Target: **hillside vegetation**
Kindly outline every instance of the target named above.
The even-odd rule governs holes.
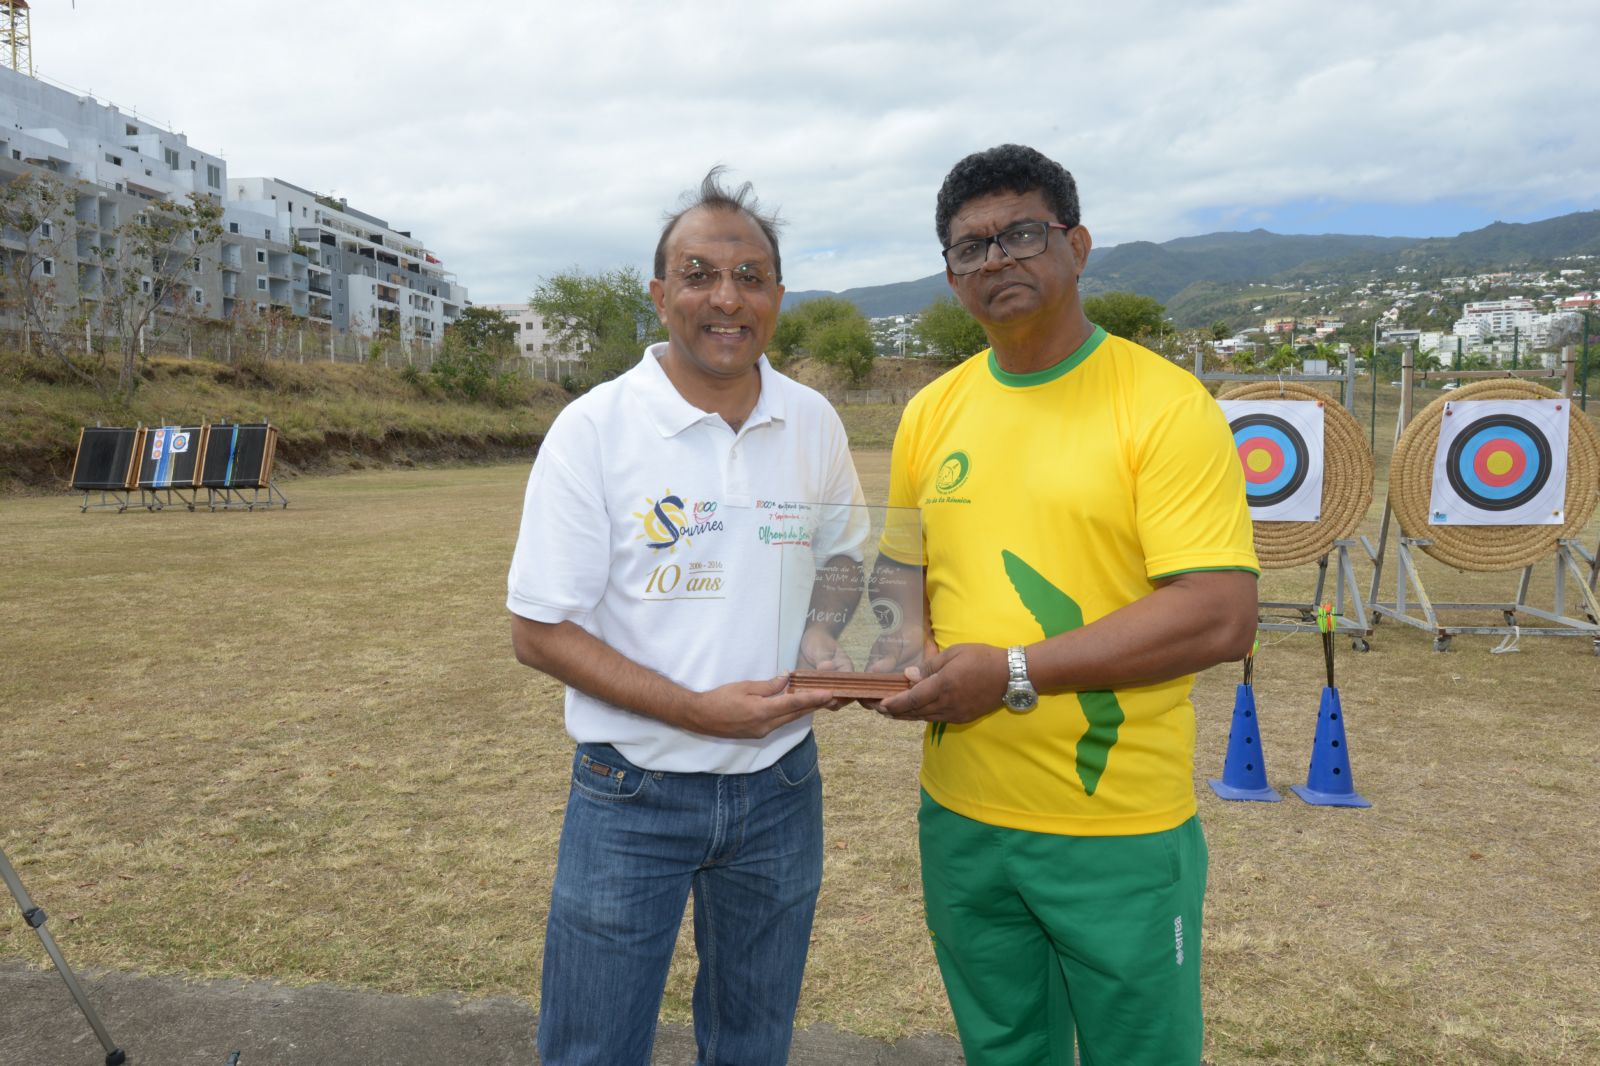
[[[1160,243],[1141,241],[1094,247],[1082,280],[1084,293],[1130,292],[1157,298],[1179,328],[1203,327],[1221,317],[1236,324],[1268,315],[1293,313],[1294,307],[1256,307],[1269,300],[1275,288],[1327,285],[1320,299],[1326,313],[1343,306],[1333,292],[1403,275],[1411,280],[1535,267],[1572,266],[1571,257],[1600,257],[1600,211],[1586,211],[1530,223],[1497,223],[1451,237],[1396,237],[1276,234],[1261,229],[1183,237]],[[910,281],[848,289],[836,294],[815,289],[787,293],[786,305],[835,294],[853,303],[870,317],[916,314],[950,291],[943,271]],[[1478,294],[1475,299],[1500,298],[1500,294]],[[1344,317],[1371,319],[1371,315],[1348,313]],[[930,266],[940,265],[930,254]]]
[[[267,421],[280,428],[277,476],[387,464],[395,465],[532,456],[553,418],[570,397],[554,383],[515,380],[495,401],[472,402],[445,394],[428,375],[362,364],[256,362],[229,364],[200,360],[154,358],[129,406],[105,401],[93,390],[70,380],[55,364],[0,353],[0,493],[66,491],[81,427]]]
[[[48,362],[0,353],[0,494],[66,492],[81,427],[267,421],[279,428],[277,476],[389,466],[531,458],[556,414],[573,397],[553,383],[516,380],[496,398],[473,402],[444,392],[430,376],[371,364],[255,362],[233,364],[175,358],[154,358],[130,406],[107,402]],[[784,364],[783,372],[826,393],[837,405],[854,446],[888,448],[905,399],[949,366],[925,360],[878,359],[865,381],[853,389],[837,369],[800,358]]]

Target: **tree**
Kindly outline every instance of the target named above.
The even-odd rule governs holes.
[[[824,297],[805,302],[792,310],[782,312],[768,348],[777,351],[783,360],[807,355],[825,364],[840,368],[852,383],[859,383],[869,374],[875,357],[875,351],[870,323],[854,304],[840,297]]]
[[[220,238],[223,207],[210,195],[191,193],[182,201],[118,202],[120,208],[133,207],[133,214],[112,228],[92,228],[80,235],[77,218],[78,188],[48,175],[29,175],[17,179],[0,192],[0,224],[20,238],[21,248],[4,256],[8,302],[26,325],[71,372],[110,399],[109,372],[104,356],[72,354],[59,334],[63,327],[90,322],[116,338],[119,355],[116,386],[124,403],[130,401],[138,382],[138,364],[146,345],[175,323],[186,321],[203,306],[197,303],[197,282],[203,252]],[[65,269],[78,270],[75,304],[61,299],[57,280]]]
[[[989,345],[986,333],[976,319],[952,297],[943,297],[924,308],[920,313],[915,329],[916,334],[935,358],[955,362],[982,350]]]
[[[105,401],[110,399],[103,357],[77,356],[68,349],[59,331],[70,310],[62,301],[59,283],[60,272],[70,260],[75,242],[67,221],[73,216],[74,199],[71,190],[60,181],[23,175],[0,189],[0,227],[10,247],[0,254],[0,297],[5,314],[22,322],[25,346],[30,349],[36,335],[40,344],[79,380],[94,387]]]
[[[1210,339],[1214,341],[1221,341],[1229,338],[1233,332],[1226,320],[1219,319],[1211,323],[1209,330]]]
[[[447,334],[453,332],[459,335],[460,341],[471,350],[491,353],[498,358],[509,356],[515,351],[517,324],[506,318],[503,312],[490,308],[471,306],[464,309],[456,320],[445,329]]]
[[[1136,341],[1146,338],[1158,338],[1171,331],[1173,326],[1166,320],[1164,306],[1151,297],[1125,292],[1112,292],[1085,298],[1083,302],[1084,313],[1090,320],[1113,335]]]
[[[433,360],[430,372],[446,391],[458,393],[471,399],[481,398],[490,390],[502,361],[514,353],[517,326],[497,310],[473,306],[466,308],[456,321],[445,328],[441,349]]]
[[[542,280],[528,303],[544,320],[546,329],[559,347],[571,354],[584,356],[594,382],[613,378],[637,362],[643,345],[666,338],[645,282],[637,270],[630,267],[589,274],[575,268]]]
[[[856,320],[839,319],[825,323],[810,337],[813,357],[824,364],[840,368],[852,384],[860,384],[870,373],[876,354],[870,327],[863,315]]]
[[[145,204],[115,230],[115,242],[102,242],[95,250],[103,278],[99,315],[102,325],[117,337],[121,355],[117,385],[126,404],[137,386],[137,369],[147,341],[153,342],[174,323],[192,316],[199,307],[191,298],[204,250],[218,241],[222,232],[223,206],[210,195],[190,193],[185,202],[155,201]]]
[[[1277,347],[1267,359],[1265,365],[1267,371],[1280,373],[1293,367],[1300,361],[1296,348],[1291,343],[1285,342]]]

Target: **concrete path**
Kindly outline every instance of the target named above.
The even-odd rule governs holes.
[[[233,1050],[240,1051],[239,1066],[523,1066],[539,1062],[533,1044],[534,1014],[529,1004],[512,998],[410,997],[322,986],[287,988],[263,982],[203,981],[74,971],[112,1040],[126,1052],[131,1066],[225,1066]],[[104,1050],[56,970],[0,962],[0,1066],[96,1066],[105,1062]],[[960,1066],[963,1060],[956,1040],[946,1037],[913,1038],[891,1045],[818,1027],[795,1034],[790,1066]],[[653,1066],[691,1066],[696,1052],[692,1034],[684,1027],[662,1027],[658,1034]]]

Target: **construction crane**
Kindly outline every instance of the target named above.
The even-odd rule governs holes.
[[[0,0],[0,64],[32,77],[34,73],[31,52],[31,36],[29,26],[29,4],[24,0]]]

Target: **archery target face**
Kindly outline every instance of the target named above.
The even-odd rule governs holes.
[[[1564,523],[1569,401],[1559,400],[1494,400],[1450,402],[1445,405],[1434,462],[1429,521],[1434,525],[1558,525]]]
[[[1246,493],[1253,521],[1312,522],[1320,519],[1324,463],[1323,404],[1308,400],[1232,400],[1219,402],[1229,423],[1245,479]]]

